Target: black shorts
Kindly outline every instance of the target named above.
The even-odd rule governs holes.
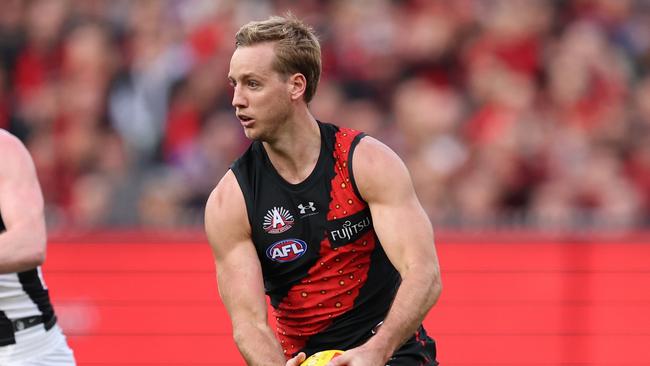
[[[415,335],[394,353],[387,363],[387,366],[437,366],[438,364],[436,357],[436,345],[434,340],[428,336],[424,328],[420,326]]]

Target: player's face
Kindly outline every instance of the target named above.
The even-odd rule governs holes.
[[[279,129],[289,117],[291,112],[291,105],[287,80],[272,68],[272,63],[275,57],[274,44],[269,42],[243,47],[238,47],[232,55],[228,77],[234,89],[232,104],[248,138],[266,141],[272,140]]]

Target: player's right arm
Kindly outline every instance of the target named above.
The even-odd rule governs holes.
[[[284,365],[286,361],[281,347],[267,321],[267,312],[261,267],[251,236],[251,229],[248,221],[244,197],[232,171],[228,171],[211,194],[206,204],[205,217],[205,230],[214,255],[220,296],[229,314],[232,324],[234,340],[248,365],[270,365],[277,366]],[[299,364],[291,361],[285,365],[290,366]]]

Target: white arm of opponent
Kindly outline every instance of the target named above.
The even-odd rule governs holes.
[[[442,289],[438,259],[435,248],[432,225],[417,198],[407,169],[399,157],[389,148],[380,142],[370,137],[364,137],[357,146],[353,158],[353,172],[359,192],[369,205],[376,233],[389,259],[401,275],[402,281],[390,310],[382,325],[374,336],[361,346],[350,350],[330,362],[333,366],[359,366],[363,365],[384,366],[393,353],[406,341],[413,336],[429,310],[436,302]]]
[[[232,171],[228,171],[211,194],[206,206],[205,217],[205,230],[214,254],[220,295],[231,319],[234,339],[241,353],[248,365],[297,366],[306,358],[303,352],[286,363],[283,351],[267,321],[267,312],[261,267],[251,236],[251,229],[248,220],[244,197]]]
[[[44,216],[44,203],[33,161],[28,151],[19,139],[0,128],[0,211],[6,230],[0,234],[0,273],[7,273],[20,272],[34,268],[42,264],[45,258],[46,246],[46,228]]]

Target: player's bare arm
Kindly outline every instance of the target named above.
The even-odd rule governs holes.
[[[414,334],[429,310],[436,302],[441,291],[441,284],[438,260],[434,244],[433,230],[430,222],[417,198],[407,169],[399,157],[389,148],[373,138],[364,137],[356,148],[353,159],[354,176],[360,193],[368,203],[372,216],[375,230],[388,257],[402,277],[402,282],[388,315],[376,335],[371,338],[361,347],[335,359],[332,364],[337,365],[353,364],[358,365],[385,365],[386,360],[409,338]],[[375,354],[373,362],[366,362],[360,358],[355,360],[355,354],[362,355],[365,360],[370,361],[371,354]]]
[[[44,217],[44,203],[34,164],[29,153],[22,143],[14,136],[5,131],[0,129],[0,184],[0,210],[6,229],[0,236],[0,273],[20,272],[34,268],[42,264],[45,258],[46,246],[46,229]]]
[[[267,308],[264,291],[261,267],[251,238],[250,227],[247,217],[245,202],[233,172],[229,171],[224,177],[211,194],[206,205],[205,218],[205,230],[214,254],[220,295],[231,318],[235,342],[248,365],[285,365],[286,361],[280,346],[267,322]]]

